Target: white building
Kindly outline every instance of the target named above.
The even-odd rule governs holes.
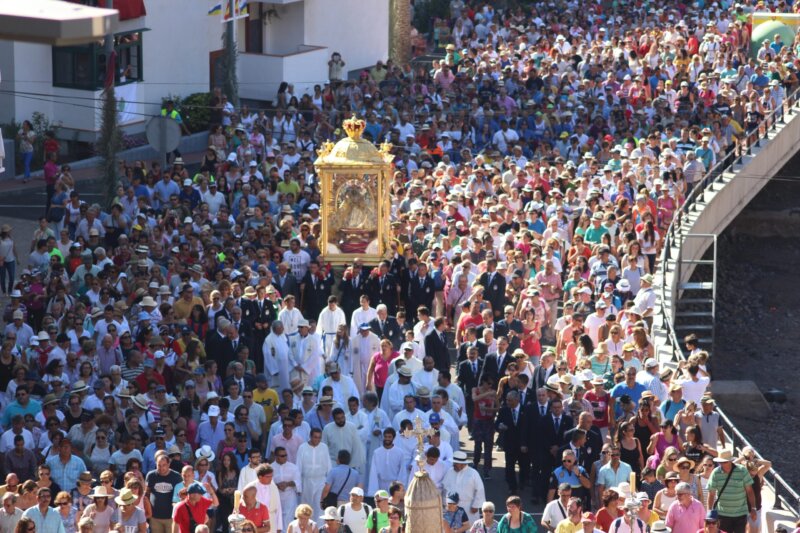
[[[249,17],[237,20],[239,94],[241,98],[265,101],[273,100],[281,80],[295,85],[295,94],[301,95],[327,80],[327,61],[335,50],[343,56],[347,71],[371,66],[388,57],[389,11],[387,0],[281,0],[265,3],[249,0]],[[218,81],[223,26],[219,15],[208,16],[208,12],[218,0],[114,0],[114,8],[119,9],[121,21],[115,35],[117,96],[120,100],[120,120],[128,134],[143,131],[147,118],[158,113],[162,98],[209,91]],[[65,140],[92,142],[98,135],[102,88],[105,76],[105,57],[103,43],[70,47],[56,47],[40,44],[0,41],[0,72],[4,73],[0,86],[0,122],[23,121],[37,111],[44,113],[52,123],[60,123],[59,136]],[[88,2],[105,6],[104,0],[82,0]]]

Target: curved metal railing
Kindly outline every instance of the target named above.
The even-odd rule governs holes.
[[[761,123],[757,131],[750,136],[747,149],[734,150],[724,156],[695,186],[684,202],[676,212],[665,236],[660,262],[660,267],[665,280],[669,262],[672,258],[672,247],[676,246],[679,260],[683,243],[680,231],[689,212],[695,209],[698,201],[709,187],[722,183],[722,176],[726,173],[736,171],[737,167],[741,167],[743,156],[752,155],[752,147],[759,147],[761,142],[769,140],[770,132],[774,132],[778,124],[783,124],[787,113],[793,108],[800,109],[800,87],[786,97],[782,106],[768,114]],[[787,510],[800,520],[800,496],[774,468],[765,474],[765,482],[775,494],[774,509]],[[672,317],[672,302],[668,299],[666,282],[660,286],[662,328],[666,334],[668,344],[671,349],[673,359],[677,361],[684,360],[686,356],[682,348],[682,344],[676,334]],[[755,450],[758,457],[762,457],[724,412],[718,407],[720,418],[727,440],[738,452],[747,445]],[[677,292],[673,292],[674,298],[679,298]],[[677,280],[675,290],[681,281]]]

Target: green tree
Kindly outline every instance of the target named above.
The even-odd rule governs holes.
[[[234,107],[239,108],[238,91],[238,80],[236,63],[238,51],[236,43],[233,36],[234,30],[233,26],[235,23],[234,19],[225,23],[225,27],[222,38],[223,42],[223,55],[221,63],[222,75],[222,90]],[[226,0],[231,2],[236,0]]]
[[[104,197],[106,205],[109,208],[117,193],[118,180],[117,169],[117,156],[122,144],[122,134],[118,126],[117,103],[114,88],[110,87],[104,91],[100,134],[97,145],[97,152],[100,157],[99,169],[104,185]]]

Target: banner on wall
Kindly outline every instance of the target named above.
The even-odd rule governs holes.
[[[128,84],[115,87],[115,93],[117,100],[118,120],[120,125],[124,125],[144,120],[141,107],[140,88],[140,83],[130,83]]]

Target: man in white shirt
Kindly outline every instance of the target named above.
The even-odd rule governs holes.
[[[354,380],[349,376],[342,375],[339,365],[334,361],[330,361],[325,364],[327,378],[324,379],[320,386],[320,390],[326,386],[331,386],[333,393],[334,402],[339,405],[347,405],[348,399],[352,397],[361,399],[359,392]]]
[[[326,308],[321,311],[317,323],[316,332],[322,340],[324,353],[327,360],[330,356],[336,334],[340,325],[346,325],[346,317],[343,310],[338,305],[338,300],[336,296],[332,295],[328,297],[328,304]]]
[[[419,415],[421,419],[425,416],[424,412],[416,408],[416,401],[413,394],[408,394],[403,397],[403,406],[405,407],[394,416],[392,425],[396,430],[400,431],[400,426],[403,420],[409,420],[413,423]]]
[[[471,523],[479,518],[478,512],[485,499],[485,490],[483,481],[477,471],[469,465],[469,461],[465,452],[459,451],[453,453],[453,464],[451,469],[447,471],[443,480],[443,487],[446,494],[457,493],[462,506],[466,511]]]
[[[257,471],[257,480],[253,483],[257,488],[256,497],[257,501],[268,508],[269,512],[271,530],[276,531],[284,530],[283,523],[282,509],[279,490],[273,481],[274,471],[271,465],[267,464],[261,464]]]
[[[315,427],[311,432],[309,441],[301,445],[297,452],[297,466],[303,481],[300,501],[306,502],[314,508],[318,517],[320,509],[319,504],[327,473],[332,467],[327,445],[321,442],[322,438],[322,431]]]
[[[237,488],[241,493],[243,491],[245,486],[258,480],[257,471],[261,464],[261,460],[262,456],[260,451],[254,448],[249,451],[249,463],[240,470]]]
[[[392,482],[403,479],[407,476],[405,451],[394,444],[394,440],[396,436],[396,431],[392,428],[387,428],[383,430],[383,445],[379,448],[375,449],[371,458],[371,466],[369,471],[368,486],[367,493],[373,493],[379,490],[387,490]]]
[[[273,480],[279,490],[280,496],[280,500],[283,513],[283,522],[287,524],[294,520],[294,512],[298,504],[298,497],[302,491],[302,479],[299,468],[295,464],[288,461],[288,457],[287,450],[278,446],[275,450],[275,461],[271,464],[274,471]]]
[[[437,489],[441,492],[443,485],[443,480],[448,468],[439,459],[441,454],[438,448],[431,446],[425,452],[425,459],[426,463],[424,467],[429,477],[434,483]],[[411,471],[411,476],[413,476],[415,472],[419,471],[419,466],[414,460]],[[410,483],[413,477],[409,477],[408,483]]]

